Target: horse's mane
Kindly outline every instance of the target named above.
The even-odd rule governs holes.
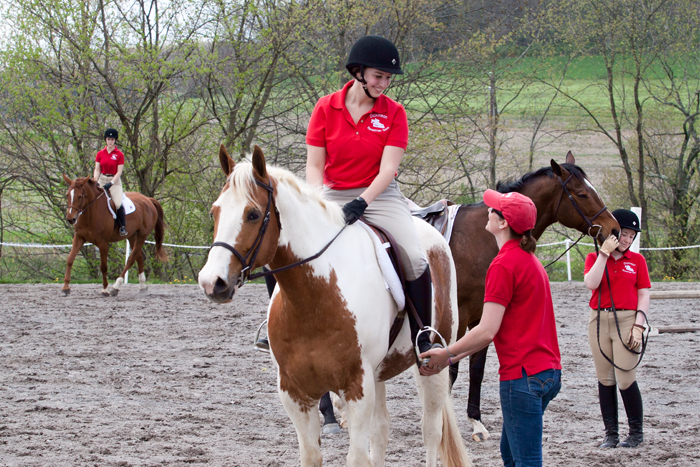
[[[319,189],[313,187],[304,181],[300,179],[291,172],[285,169],[268,165],[266,168],[270,177],[274,179],[279,183],[288,187],[290,192],[300,200],[315,202],[319,204],[333,222],[340,224],[344,223],[344,216],[341,208],[337,203],[326,200]],[[255,204],[259,209],[263,209],[252,197],[252,189],[255,185],[255,180],[252,163],[246,161],[237,163],[229,179],[231,183],[231,189],[235,197],[240,198],[244,198],[250,203]]]
[[[517,180],[498,181],[496,190],[501,193],[515,192],[519,192],[529,183],[535,179],[543,176],[554,177],[555,175],[551,167],[544,167],[540,169],[526,174]],[[584,181],[588,178],[583,169],[576,165],[567,163],[562,163],[560,166],[570,172],[578,180]]]
[[[94,185],[94,182],[91,177],[78,177],[80,178],[76,178],[73,182],[74,187],[82,188],[85,184],[90,184]]]

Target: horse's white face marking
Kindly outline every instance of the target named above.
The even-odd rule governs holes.
[[[597,190],[595,188],[590,182],[588,179],[584,179],[585,182],[587,186],[593,190],[597,195]]]
[[[69,213],[71,212],[73,208],[72,207],[74,199],[74,189],[71,189],[70,192],[70,200]]]

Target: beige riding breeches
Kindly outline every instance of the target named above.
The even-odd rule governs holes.
[[[411,281],[415,280],[422,275],[428,265],[421,247],[417,231],[406,200],[400,190],[396,181],[392,181],[388,187],[367,207],[364,216],[369,222],[382,228],[389,232],[397,242],[406,280]],[[353,200],[361,195],[365,188],[358,188],[346,190],[333,190],[324,186],[324,197],[341,205]]]
[[[623,390],[632,385],[636,379],[636,369],[625,371],[614,368],[612,364],[606,360],[600,351],[601,347],[606,356],[619,367],[625,369],[630,369],[636,365],[639,359],[639,355],[631,352],[625,348],[636,317],[636,310],[617,310],[616,313],[601,310],[600,315],[600,330],[599,335],[600,349],[598,345],[597,318],[598,310],[591,310],[588,330],[589,344],[591,349],[597,376],[599,382],[606,386],[612,386],[616,384]],[[619,336],[615,319],[615,313],[619,327]],[[621,335],[623,340],[619,340]]]
[[[112,185],[109,190],[110,196],[113,200],[117,210],[121,206],[122,202],[123,191],[121,181],[121,177],[116,183]],[[111,182],[114,177],[102,174],[101,173],[97,183],[101,187],[105,185],[106,183]]]

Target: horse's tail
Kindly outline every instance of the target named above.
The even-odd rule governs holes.
[[[446,467],[473,467],[467,450],[459,430],[450,394],[447,395],[442,411],[442,438],[438,449],[442,464]]]
[[[168,255],[162,247],[164,236],[165,224],[164,217],[164,213],[161,204],[154,198],[148,198],[153,204],[157,211],[158,216],[155,227],[154,235],[156,243],[156,258],[164,262],[168,261]]]

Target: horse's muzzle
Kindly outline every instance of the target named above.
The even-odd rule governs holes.
[[[77,221],[77,217],[75,218],[68,218],[66,219],[67,221],[70,225],[74,225]]]
[[[221,278],[219,276],[213,284],[200,284],[207,298],[216,303],[227,303],[231,301],[238,288],[238,284],[231,285]]]

